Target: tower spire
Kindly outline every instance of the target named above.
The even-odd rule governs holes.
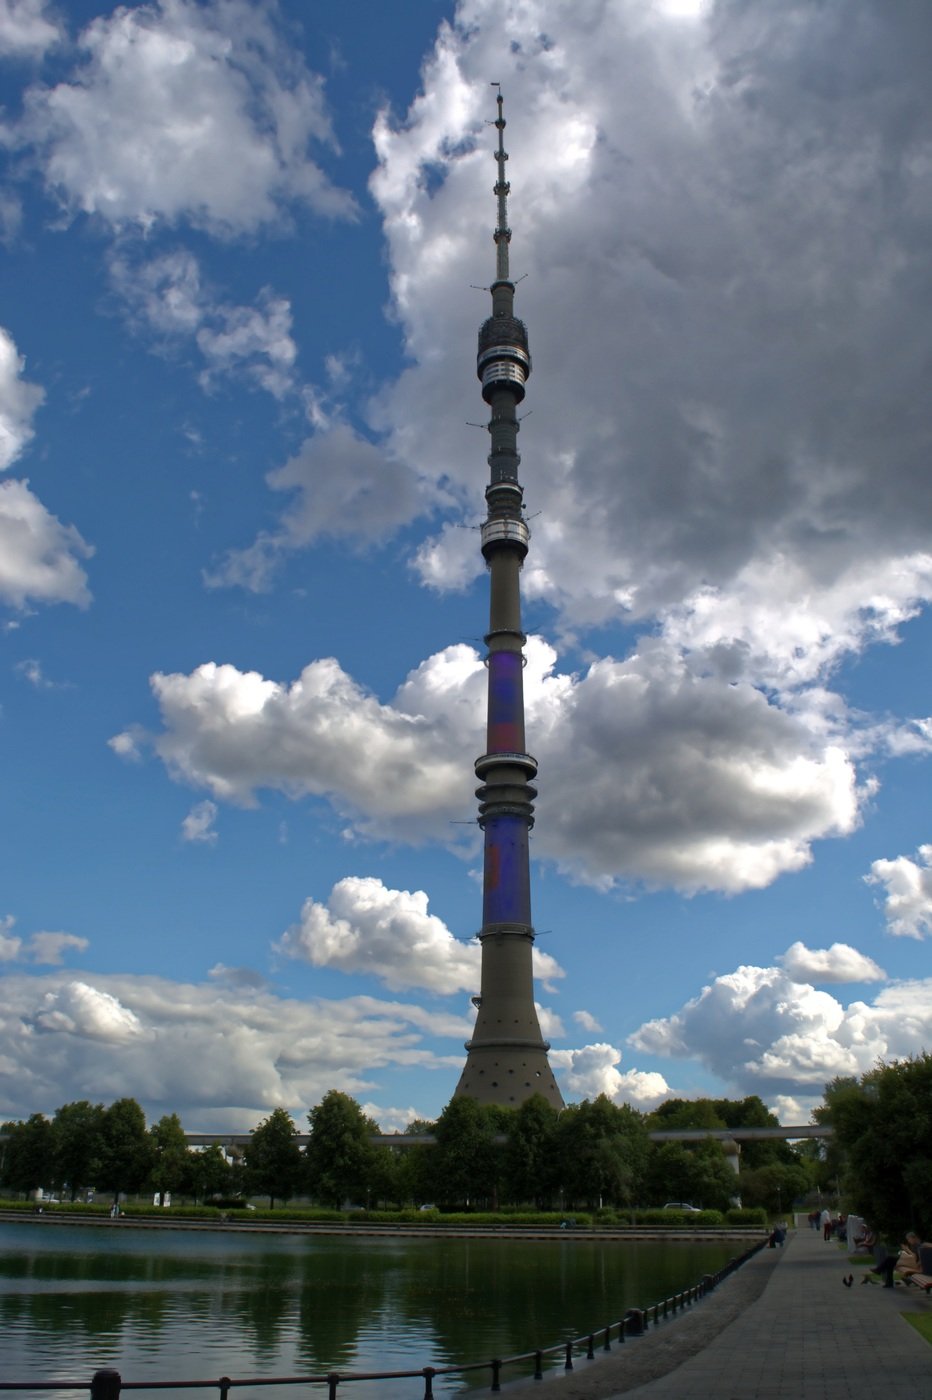
[[[476,760],[478,820],[484,834],[484,882],[480,996],[476,998],[477,1019],[455,1096],[473,1097],[481,1102],[516,1107],[537,1092],[559,1109],[564,1103],[547,1058],[548,1043],[542,1037],[533,994],[532,950],[534,941],[530,899],[529,834],[534,822],[536,760],[526,752],[523,686],[525,634],[522,630],[519,573],[529,548],[529,533],[523,512],[523,490],[518,479],[517,406],[523,401],[531,364],[526,326],[514,314],[514,286],[509,274],[508,182],[505,177],[503,98],[499,87],[497,98],[497,172],[496,278],[491,287],[492,313],[479,330],[477,363],[482,395],[490,410],[489,484],[486,488],[487,516],[481,528],[481,547],[490,575],[490,624],[486,635],[488,680],[487,752]]]

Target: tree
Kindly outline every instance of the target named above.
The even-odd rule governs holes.
[[[514,1203],[532,1203],[540,1209],[549,1203],[558,1187],[556,1159],[556,1140],[558,1113],[540,1093],[531,1096],[515,1112],[509,1127],[505,1152],[504,1173],[506,1199]]]
[[[6,1139],[3,1156],[2,1178],[4,1186],[14,1190],[29,1193],[52,1184],[54,1177],[54,1165],[51,1123],[41,1114],[33,1114],[27,1120],[4,1124],[3,1129]]]
[[[52,1121],[52,1130],[56,1180],[63,1188],[67,1185],[71,1201],[75,1200],[79,1189],[97,1184],[101,1158],[104,1110],[103,1104],[93,1104],[83,1099],[63,1105],[56,1111]]]
[[[164,1205],[165,1193],[178,1192],[188,1176],[190,1155],[183,1127],[177,1114],[173,1114],[162,1117],[150,1130],[150,1137],[153,1163],[151,1171],[151,1180],[159,1196],[159,1205]]]
[[[223,1196],[230,1193],[232,1170],[219,1144],[212,1144],[202,1150],[189,1152],[185,1182],[182,1189],[189,1191],[196,1203],[211,1196]]]
[[[149,1176],[152,1165],[152,1147],[146,1128],[145,1116],[139,1104],[133,1098],[120,1098],[103,1111],[101,1120],[99,1185],[105,1190],[112,1191],[116,1202],[121,1192],[134,1193],[140,1191]]]
[[[500,1110],[493,1106],[482,1106],[474,1098],[458,1097],[448,1103],[437,1122],[435,1130],[436,1145],[428,1162],[433,1199],[449,1206],[488,1204],[495,1206],[501,1154],[496,1148],[495,1138],[511,1110]]]
[[[617,1106],[603,1093],[593,1100],[570,1106],[560,1115],[556,1133],[557,1157],[562,1184],[568,1204],[584,1203],[594,1207],[631,1204],[639,1194],[649,1152],[647,1129],[643,1116],[628,1106]]]
[[[859,1084],[837,1081],[827,1087],[825,1110],[834,1131],[840,1171],[846,1194],[854,1210],[868,1219],[875,1229],[893,1236],[912,1228],[925,1237],[932,1233],[932,1054],[924,1053],[906,1060],[881,1065],[863,1076]]]
[[[295,1193],[301,1176],[302,1160],[294,1121],[284,1108],[277,1108],[252,1131],[244,1156],[247,1179],[250,1189],[269,1196],[269,1207],[273,1209],[275,1198],[285,1202]]]
[[[306,1154],[307,1180],[311,1194],[338,1210],[346,1200],[369,1203],[377,1165],[376,1153],[370,1140],[378,1128],[364,1113],[356,1101],[341,1091],[330,1090],[308,1116],[311,1132]],[[388,1169],[383,1165],[381,1185],[385,1183]]]
[[[714,1139],[705,1139],[696,1143],[665,1142],[652,1145],[646,1178],[646,1192],[652,1204],[660,1205],[669,1200],[680,1200],[708,1209],[727,1209],[738,1190],[738,1178],[728,1161],[722,1144]]]

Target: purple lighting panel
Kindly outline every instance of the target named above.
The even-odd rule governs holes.
[[[490,753],[522,752],[524,747],[523,720],[523,697],[522,658],[519,653],[502,651],[489,655],[488,714],[487,747]]]
[[[530,901],[528,847],[528,830],[526,822],[522,817],[509,814],[487,818],[485,829],[484,897],[483,924],[511,923],[530,924]]]

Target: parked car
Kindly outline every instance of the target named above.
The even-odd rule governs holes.
[[[677,1210],[689,1212],[700,1213],[700,1209],[689,1203],[681,1202],[668,1202],[661,1208],[665,1210]]]

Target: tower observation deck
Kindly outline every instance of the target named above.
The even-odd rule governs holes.
[[[514,313],[515,285],[510,279],[507,198],[511,187],[505,177],[503,97],[497,96],[497,177],[496,276],[491,286],[492,313],[479,330],[477,368],[483,398],[490,411],[490,481],[486,489],[487,517],[481,528],[481,547],[490,575],[490,627],[485,637],[488,677],[487,750],[475,763],[480,826],[484,833],[484,884],[480,989],[474,1033],[466,1044],[467,1058],[454,1097],[472,1097],[482,1103],[516,1107],[537,1092],[558,1109],[564,1103],[551,1069],[534,1002],[529,857],[529,834],[534,822],[536,760],[526,751],[523,686],[525,636],[521,624],[520,571],[529,548],[529,532],[523,510],[523,490],[518,480],[517,413],[532,368],[526,326]]]

